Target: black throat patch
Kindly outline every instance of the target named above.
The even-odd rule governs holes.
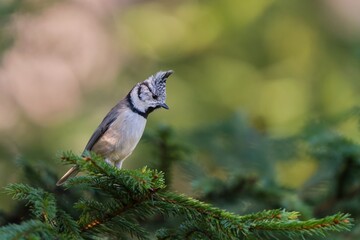
[[[156,109],[160,108],[160,106],[155,106],[157,107],[149,107],[146,111],[146,113],[147,115],[154,111]]]

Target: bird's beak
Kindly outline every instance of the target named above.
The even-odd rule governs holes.
[[[169,109],[168,105],[166,103],[162,103],[160,106],[165,109]]]

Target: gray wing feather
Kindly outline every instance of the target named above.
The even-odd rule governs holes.
[[[111,110],[105,117],[93,134],[87,144],[84,150],[85,151],[91,151],[93,147],[96,143],[101,137],[109,128],[112,123],[116,120],[119,114],[118,110],[120,107],[118,103],[116,106],[111,109]]]

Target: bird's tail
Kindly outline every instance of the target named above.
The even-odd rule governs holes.
[[[78,166],[74,166],[66,172],[62,178],[61,176],[61,178],[56,184],[56,186],[60,186],[61,185],[68,179],[75,176],[79,173],[80,170]]]

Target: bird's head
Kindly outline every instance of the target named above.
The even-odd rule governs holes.
[[[165,102],[166,100],[166,79],[173,73],[172,69],[167,71],[161,71],[150,77],[144,81],[137,84],[130,93],[132,102],[135,109],[145,114],[146,116],[153,111],[158,108],[162,108],[169,109],[169,108]]]

